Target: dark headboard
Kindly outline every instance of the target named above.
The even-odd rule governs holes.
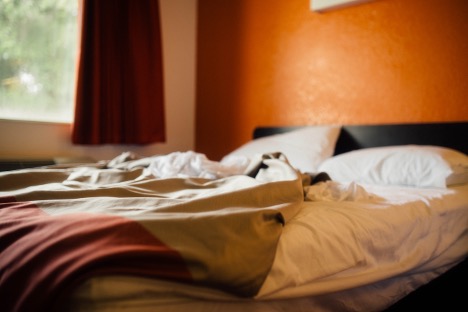
[[[396,145],[416,144],[423,145],[434,145],[448,147],[461,151],[468,155],[468,122],[442,122],[438,123],[416,123],[394,124],[366,125],[343,125],[335,150],[335,155],[354,150],[363,148]],[[257,138],[269,135],[282,133],[301,128],[298,126],[274,127],[269,126],[265,127],[258,127],[254,130],[253,137]]]

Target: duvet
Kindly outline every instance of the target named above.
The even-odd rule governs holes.
[[[241,297],[254,297],[259,291],[272,265],[284,224],[297,213],[304,198],[301,176],[286,160],[280,157],[257,160],[251,175],[241,174],[227,176],[217,179],[178,177],[159,178],[143,166],[121,166],[117,168],[105,168],[101,166],[80,166],[68,168],[27,169],[0,173],[0,289],[2,311],[50,311],[59,310],[76,287],[89,278],[116,274],[150,277],[217,288]]]

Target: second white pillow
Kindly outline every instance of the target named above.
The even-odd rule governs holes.
[[[436,146],[406,145],[402,146],[393,146],[362,149],[335,156],[327,160],[320,166],[319,171],[327,172],[333,180],[343,182],[354,182],[383,185],[399,185],[421,187],[439,187],[444,188],[451,185],[468,183],[468,156],[458,151],[452,149]]]

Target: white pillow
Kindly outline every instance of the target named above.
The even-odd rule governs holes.
[[[279,152],[283,153],[286,157],[291,165],[302,172],[316,172],[320,164],[326,159],[333,155],[336,142],[338,138],[341,128],[340,126],[309,126],[285,133],[268,136],[250,141],[227,155],[221,161],[222,163],[231,161],[237,157],[245,157],[249,159],[259,154]]]
[[[335,156],[327,160],[320,166],[319,171],[326,171],[333,180],[341,182],[352,182],[385,185],[399,185],[421,187],[437,187],[444,188],[451,185],[468,183],[468,156],[456,150],[436,146],[404,145],[400,146],[379,147],[357,150]]]

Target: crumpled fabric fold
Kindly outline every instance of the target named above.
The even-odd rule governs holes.
[[[341,183],[334,181],[326,181],[324,182],[318,183],[305,188],[305,199],[309,201],[379,201],[381,198],[378,196],[367,191],[366,191],[364,187],[354,182],[346,183]]]
[[[241,162],[222,163],[210,160],[203,154],[190,151],[185,152],[175,152],[165,155],[152,157],[148,170],[157,178],[172,178],[177,177],[181,178],[194,177],[210,179],[216,179],[238,174],[242,174],[248,164]]]

